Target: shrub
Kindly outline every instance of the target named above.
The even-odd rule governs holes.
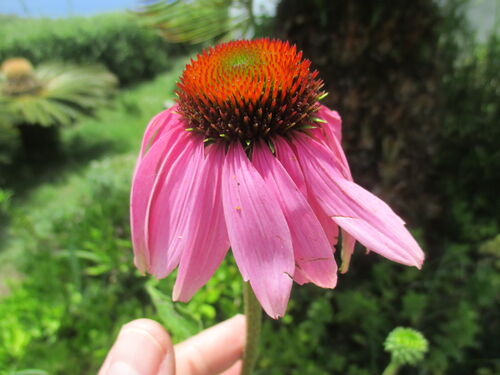
[[[473,47],[474,52],[449,73],[445,82],[445,88],[447,96],[447,112],[444,125],[440,130],[440,158],[435,162],[439,175],[447,174],[448,178],[439,180],[437,188],[443,191],[449,205],[455,214],[450,217],[450,229],[454,235],[468,241],[480,241],[492,236],[500,231],[498,188],[500,184],[500,130],[499,122],[500,114],[500,82],[498,74],[500,63],[500,32],[492,35],[485,45]]]
[[[23,57],[36,64],[50,60],[62,60],[66,62],[83,63],[101,63],[118,76],[122,85],[154,76],[170,67],[170,56],[184,51],[184,47],[180,45],[168,45],[152,30],[140,27],[132,15],[121,13],[111,13],[88,17],[74,17],[63,19],[13,19],[0,25],[0,61],[13,57]]]

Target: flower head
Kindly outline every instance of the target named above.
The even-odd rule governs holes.
[[[318,101],[324,93],[320,91],[323,84],[317,77],[318,71],[310,72],[310,61],[302,59],[302,53],[286,43],[261,39],[253,41],[238,41],[217,46],[201,55],[187,66],[181,79],[177,93],[179,97],[179,111],[189,122],[192,130],[213,141],[223,140],[230,142],[237,140],[251,142],[268,139],[278,135],[286,136],[291,129],[303,129],[314,124],[312,115],[319,109]]]
[[[337,281],[337,266],[333,254],[340,226],[343,231],[343,257],[348,260],[357,240],[371,250],[400,263],[420,267],[423,261],[423,252],[406,229],[403,221],[382,201],[353,182],[347,161],[341,146],[341,121],[339,115],[318,103],[324,95],[318,73],[310,70],[310,64],[295,47],[278,40],[261,39],[252,41],[234,41],[208,49],[187,66],[178,85],[178,104],[154,117],[146,129],[134,174],[131,198],[131,222],[136,266],[160,278],[179,268],[173,294],[175,300],[187,301],[212,276],[230,247],[244,280],[249,281],[264,310],[274,318],[284,316],[293,281],[301,284],[311,282],[321,287],[334,288]]]

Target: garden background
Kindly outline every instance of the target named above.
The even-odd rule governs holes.
[[[13,89],[6,71],[0,80],[4,91],[0,96],[0,375],[95,374],[121,325],[135,318],[148,317],[164,323],[177,342],[242,310],[241,281],[230,258],[189,304],[171,304],[170,297],[174,276],[159,281],[143,276],[133,267],[128,214],[130,179],[142,133],[149,119],[174,100],[175,82],[189,58],[213,42],[237,37],[270,36],[295,42],[324,79],[329,96],[323,102],[343,116],[343,143],[356,181],[389,202],[405,220],[427,254],[422,271],[401,266],[358,248],[348,273],[340,276],[336,290],[325,290],[309,285],[294,288],[287,315],[279,321],[266,320],[258,374],[378,375],[388,363],[389,354],[383,351],[384,338],[396,325],[418,328],[428,338],[430,351],[419,367],[403,367],[402,374],[500,375],[500,73],[500,3],[496,0],[389,1],[379,0],[279,0],[275,11],[261,12],[250,0],[198,0],[187,5],[177,0],[175,8],[137,5],[138,13],[126,10],[83,17],[43,18],[0,14],[0,61],[19,56],[31,61],[35,83],[45,63],[57,61],[59,71],[73,74],[68,80],[77,85],[54,99],[78,111],[61,110],[43,125],[31,106],[20,120],[9,112]],[[75,66],[91,65],[102,75],[96,85]],[[85,102],[82,86],[100,95],[98,101]]]

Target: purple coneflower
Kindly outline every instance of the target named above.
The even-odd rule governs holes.
[[[333,254],[340,227],[342,231],[342,255],[347,265],[356,240],[368,249],[396,262],[417,267],[422,265],[424,254],[399,217],[383,201],[353,182],[341,144],[341,119],[337,113],[318,103],[325,95],[317,71],[310,71],[311,63],[289,43],[276,40],[262,39],[224,43],[204,51],[187,65],[178,85],[178,104],[154,117],[146,129],[134,176],[131,197],[131,224],[136,266],[162,279],[179,267],[173,294],[175,300],[186,301],[207,282],[231,248],[243,279],[249,282],[258,300],[269,316],[276,318],[284,315],[294,280],[300,284],[310,282],[325,288],[334,288],[337,281],[337,266]]]

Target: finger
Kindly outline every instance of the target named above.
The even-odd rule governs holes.
[[[160,324],[151,320],[145,319],[140,319],[131,322],[123,326],[99,374],[100,375],[156,375],[162,362],[166,363],[164,374],[173,375],[175,366],[174,361],[174,353],[172,344],[169,336]]]
[[[204,331],[175,346],[176,356],[176,364],[177,374],[188,375],[216,375],[227,369],[237,361],[242,356],[245,339],[245,330],[246,324],[244,315],[236,315],[236,316]]]
[[[220,375],[240,375],[241,371],[242,362],[243,361],[239,360],[232,366],[227,370]]]

